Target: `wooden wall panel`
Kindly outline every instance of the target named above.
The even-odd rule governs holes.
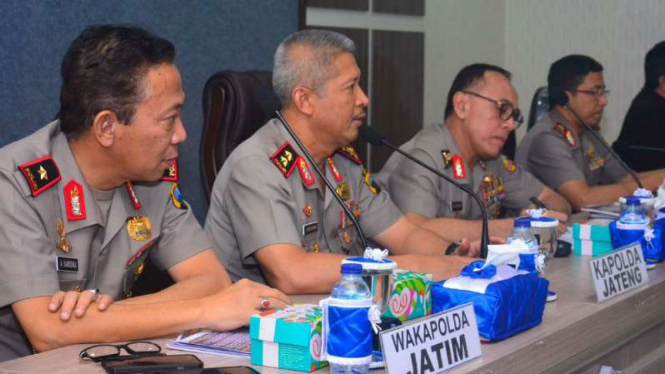
[[[369,8],[369,0],[306,0],[307,4],[306,5],[310,7],[315,7],[335,9],[350,10],[354,10],[367,11]]]
[[[386,13],[406,15],[423,16],[425,15],[425,4],[424,0],[373,0],[373,12],[378,13]]]
[[[373,54],[372,92],[371,103],[372,125],[387,135],[389,140],[399,146],[415,135],[423,126],[423,96],[424,74],[424,34],[419,32],[406,32],[373,30],[372,34],[374,49]],[[371,168],[373,172],[379,171],[391,153],[387,148],[371,147]]]

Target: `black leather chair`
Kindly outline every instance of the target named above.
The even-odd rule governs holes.
[[[200,150],[201,174],[206,197],[209,201],[212,187],[216,176],[225,161],[234,149],[241,143],[248,138],[272,117],[273,113],[265,113],[254,99],[254,93],[260,85],[272,88],[270,71],[249,71],[243,72],[226,70],[215,73],[206,83],[203,94],[203,105],[204,119]]]
[[[527,125],[527,131],[531,129],[535,124],[538,119],[542,114],[550,111],[550,106],[548,92],[547,88],[548,87],[544,86],[537,89],[534,94],[531,103]]]

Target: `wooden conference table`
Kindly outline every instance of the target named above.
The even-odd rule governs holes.
[[[598,373],[601,364],[610,365],[627,373],[636,372],[665,373],[665,265],[661,265],[650,271],[648,285],[600,304],[595,303],[595,295],[587,264],[590,257],[571,255],[567,258],[553,259],[547,263],[545,277],[551,281],[551,289],[558,292],[558,300],[546,306],[542,324],[502,342],[482,345],[482,356],[453,370],[448,373],[569,373],[573,372]],[[105,373],[98,364],[79,362],[78,354],[87,344],[71,346],[10,361],[0,363],[0,373]],[[203,354],[197,354],[207,367],[249,365],[249,359],[235,358]],[[263,374],[291,374],[295,372],[265,367],[254,367]],[[316,302],[321,296],[294,296],[295,302]],[[326,367],[316,372],[322,374],[329,373]],[[170,355],[182,352],[165,349]],[[169,339],[152,339],[163,344]],[[383,370],[370,373],[382,374]]]

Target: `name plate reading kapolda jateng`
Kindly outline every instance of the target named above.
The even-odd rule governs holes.
[[[640,243],[634,244],[612,252],[596,259],[589,261],[590,270],[595,286],[598,303],[608,299],[636,288],[648,282],[648,277],[642,250]]]
[[[481,355],[479,334],[474,311],[473,304],[469,303],[426,317],[421,318],[408,323],[380,333],[380,340],[385,359],[387,372],[391,374],[433,374],[442,372],[478,357]]]

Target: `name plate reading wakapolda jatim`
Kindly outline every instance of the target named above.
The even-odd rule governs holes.
[[[421,318],[380,333],[380,340],[386,364],[386,369],[389,374],[434,374],[442,372],[476,358],[481,355],[480,340],[473,304],[468,303],[430,316]]]
[[[641,286],[648,283],[648,277],[642,250],[639,242],[595,259],[589,261],[591,276],[594,282],[598,303]]]

